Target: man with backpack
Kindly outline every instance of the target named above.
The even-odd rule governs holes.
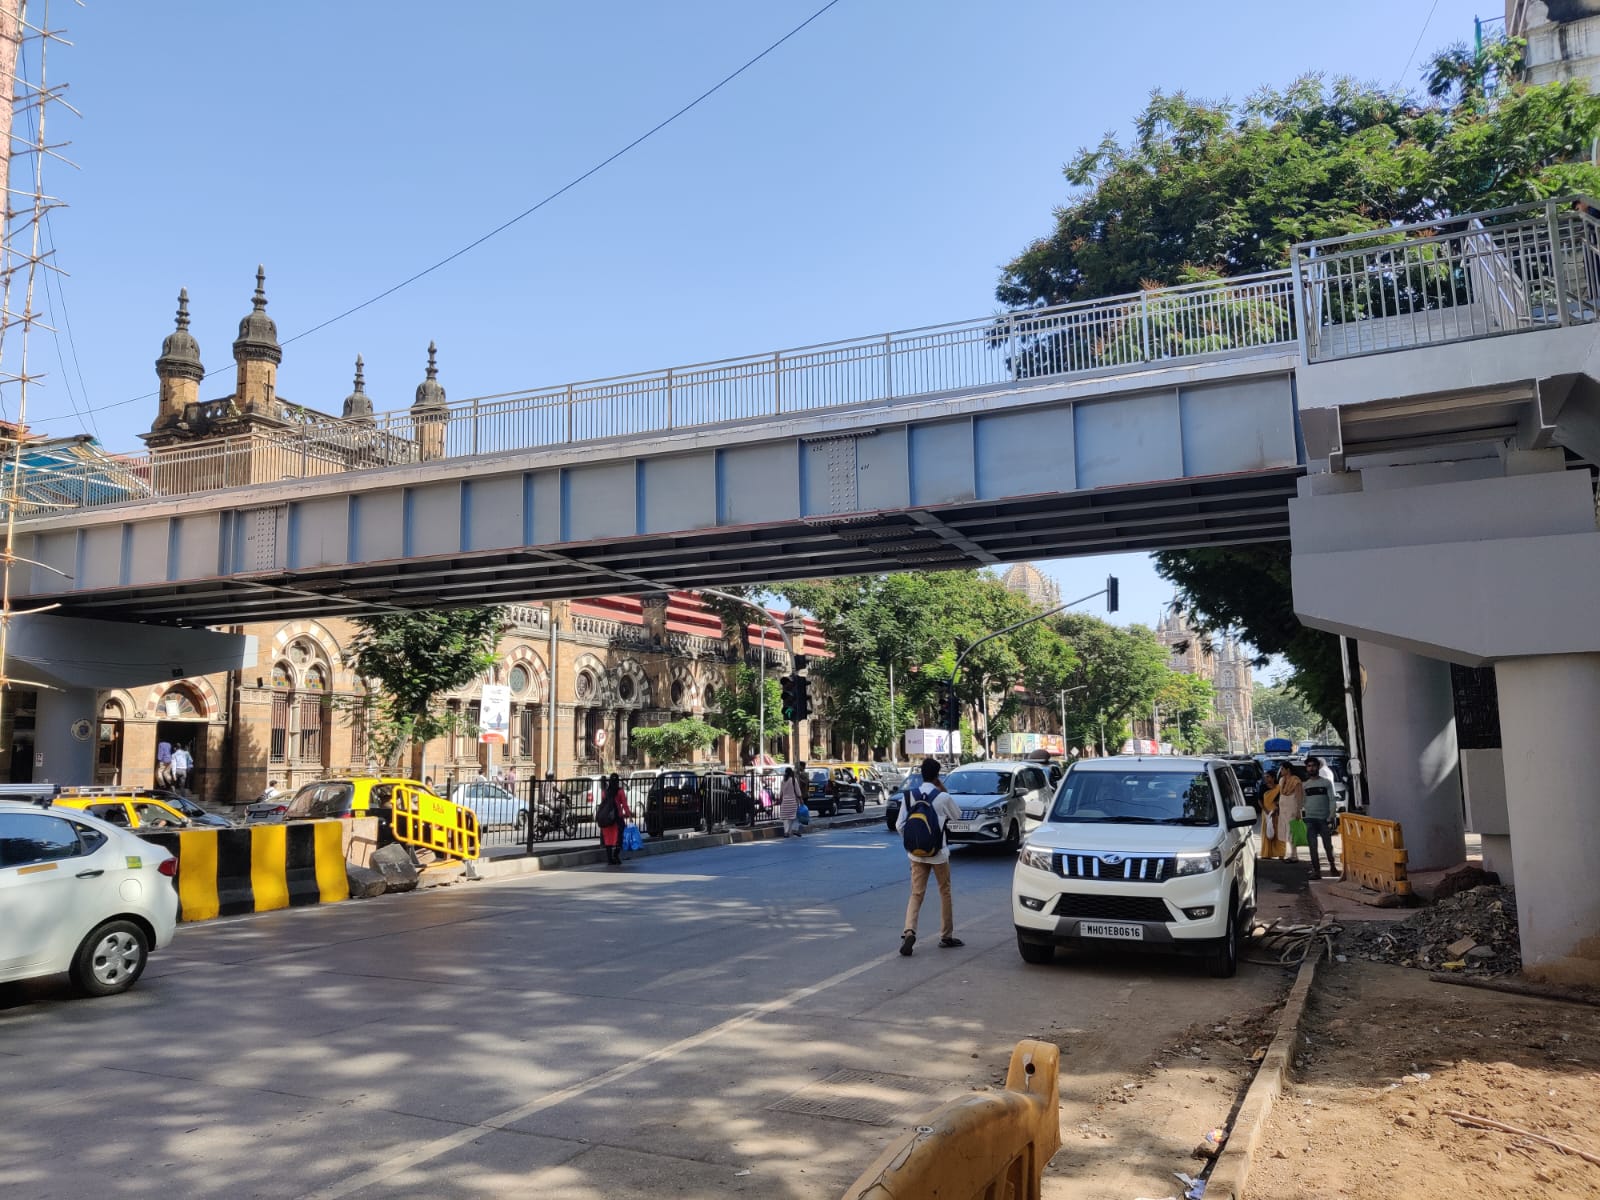
[[[937,880],[941,902],[941,948],[951,948],[965,945],[954,933],[952,896],[946,828],[949,821],[960,819],[960,809],[939,783],[940,763],[930,757],[921,764],[922,783],[906,792],[895,827],[900,833],[911,867],[911,888],[900,952],[903,957],[913,954],[919,912],[926,892],[929,874]]]

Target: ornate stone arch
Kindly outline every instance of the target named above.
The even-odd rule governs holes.
[[[511,687],[513,703],[526,704],[541,704],[547,702],[549,691],[548,673],[542,658],[527,644],[520,644],[513,647],[501,662],[501,682],[512,686],[518,667],[527,672],[528,680],[526,688],[519,690],[516,686]]]
[[[653,689],[645,670],[637,660],[630,658],[621,660],[613,669],[610,683],[616,697],[618,706],[631,709],[651,707]]]
[[[666,693],[661,699],[660,707],[675,711],[693,711],[698,707],[700,693],[697,681],[691,669],[685,663],[674,663],[669,670]]]
[[[615,691],[609,674],[603,662],[592,653],[583,653],[576,659],[573,669],[573,682],[575,702],[581,706],[590,707],[610,706],[616,703]]]
[[[201,703],[193,705],[199,715],[208,721],[217,719],[221,711],[221,704],[215,689],[205,677],[191,677],[171,682],[155,685],[148,692],[143,711],[155,719],[160,719],[163,712],[163,700],[169,692],[181,688]]]
[[[103,711],[106,704],[115,701],[121,708],[125,719],[136,719],[144,716],[146,711],[141,711],[141,705],[127,689],[109,688],[98,691],[98,711]]]
[[[298,662],[292,648],[298,643],[303,643],[319,652],[330,670],[330,690],[357,691],[361,685],[337,638],[323,625],[314,619],[304,618],[287,623],[279,628],[271,641],[270,656],[273,663],[286,660],[294,663],[297,669],[296,684],[300,682],[300,673],[309,663]]]
[[[697,702],[706,711],[714,711],[720,704],[722,696],[727,686],[724,674],[721,670],[713,667],[703,668],[697,686]]]

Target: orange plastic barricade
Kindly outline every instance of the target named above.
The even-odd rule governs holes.
[[[397,784],[392,793],[391,818],[392,830],[396,841],[430,850],[440,855],[464,861],[478,858],[480,843],[477,814],[421,788]]]
[[[1372,890],[1398,895],[1411,895],[1411,886],[1407,877],[1407,852],[1404,847],[1401,825],[1397,822],[1344,813],[1339,816],[1345,875]]]
[[[1054,1044],[1025,1039],[1014,1048],[1004,1091],[971,1094],[941,1106],[921,1126],[893,1142],[845,1193],[844,1200],[1039,1200],[1043,1170],[1060,1146],[1058,1079],[1060,1049]]]

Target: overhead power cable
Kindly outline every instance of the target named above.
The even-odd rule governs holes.
[[[623,146],[511,218],[440,259],[391,286],[344,310],[281,341],[280,345],[287,345],[316,333],[365,309],[428,276],[528,218],[656,135],[693,110],[788,42],[843,0],[828,0],[802,21],[684,105]],[[152,392],[87,410],[91,412],[105,411],[154,398],[158,393]],[[207,376],[228,373],[232,368],[210,372]],[[44,421],[67,419],[64,414]]]

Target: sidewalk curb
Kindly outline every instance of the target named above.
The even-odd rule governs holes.
[[[1208,1180],[1206,1194],[1209,1200],[1243,1200],[1246,1181],[1255,1155],[1260,1147],[1273,1107],[1292,1068],[1294,1051],[1317,968],[1318,957],[1308,957],[1301,965],[1280,1016],[1278,1030],[1245,1096],[1226,1143]]]

